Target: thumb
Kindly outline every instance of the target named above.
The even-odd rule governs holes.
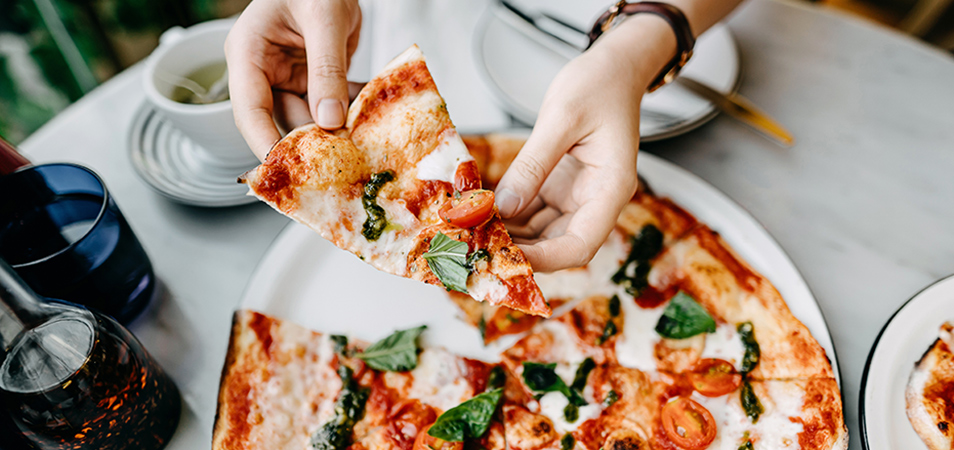
[[[349,95],[347,79],[348,61],[348,39],[356,23],[359,23],[360,13],[352,12],[341,2],[320,2],[324,7],[311,13],[318,16],[315,24],[304,27],[303,36],[305,42],[308,76],[308,91],[309,107],[315,121],[319,127],[326,129],[335,129],[343,127],[346,119]]]
[[[573,138],[574,134],[563,118],[541,113],[530,136],[500,180],[495,191],[496,204],[499,212],[503,218],[512,218],[525,209],[536,196],[549,174],[572,145],[576,143]]]

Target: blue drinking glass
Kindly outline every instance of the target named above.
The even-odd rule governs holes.
[[[155,289],[155,279],[149,259],[100,177],[88,168],[76,164],[57,163],[25,167],[13,173],[0,176],[0,255],[39,295],[75,302],[111,315],[122,323],[128,323],[140,314],[150,301]]]

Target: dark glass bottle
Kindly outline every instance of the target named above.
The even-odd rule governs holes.
[[[180,415],[180,395],[174,384],[132,334],[111,318],[70,303],[43,300],[30,290],[8,265],[0,259],[0,407],[0,412],[6,416],[0,422],[0,427],[6,425],[21,442],[5,441],[2,445],[26,446],[42,449],[130,449],[157,450],[165,447],[177,427]]]

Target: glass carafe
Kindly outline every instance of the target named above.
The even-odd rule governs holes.
[[[73,304],[41,299],[24,283],[6,263],[0,260],[0,412],[6,416],[1,420],[21,442],[4,441],[0,447],[28,445],[40,449],[130,449],[157,450],[165,447],[177,427],[180,415],[180,395],[174,384],[131,333],[111,318]]]

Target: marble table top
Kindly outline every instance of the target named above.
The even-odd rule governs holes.
[[[881,327],[901,304],[927,284],[954,271],[954,127],[954,58],[893,31],[809,5],[768,0],[749,0],[726,21],[737,39],[744,65],[740,92],[788,127],[799,141],[793,149],[780,149],[733,120],[721,115],[705,126],[680,137],[645,145],[643,149],[688,169],[727,194],[760,221],[788,253],[813,290],[828,321],[840,363],[847,424],[851,434],[851,449],[860,449],[857,400],[867,354]],[[231,314],[260,258],[288,221],[261,203],[226,209],[204,209],[174,204],[154,192],[136,176],[127,155],[127,127],[145,97],[140,86],[141,67],[131,68],[90,93],[31,136],[20,148],[35,162],[68,161],[89,165],[102,175],[150,256],[165,291],[163,300],[130,327],[179,384],[185,403],[183,419],[170,449],[197,449],[209,446],[216,401],[216,389],[229,333]]]

